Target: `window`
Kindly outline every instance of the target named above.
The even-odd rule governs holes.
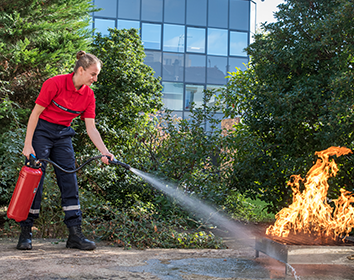
[[[139,21],[120,20],[118,20],[118,27],[116,28],[121,29],[129,29],[134,28],[138,30],[140,29],[140,25]]]
[[[205,29],[203,28],[196,28],[188,27],[187,30],[187,52],[201,53],[205,53]]]
[[[241,69],[242,70],[246,70],[246,66],[244,66],[248,64],[248,59],[246,58],[234,58],[230,57],[229,60],[229,68],[228,72],[234,72],[236,71],[236,67]]]
[[[189,25],[206,26],[207,3],[207,0],[187,0],[187,15],[186,20],[187,18],[187,24]]]
[[[95,6],[96,4],[97,8],[102,8],[102,10],[93,14],[98,15],[101,17],[107,17],[116,18],[117,16],[117,0],[101,0],[99,1],[95,1]]]
[[[145,51],[145,54],[146,56],[144,60],[144,63],[149,66],[152,67],[155,72],[154,76],[156,77],[161,76],[161,70],[162,62],[161,64],[162,59],[161,56],[162,58],[161,52],[151,51]]]
[[[118,17],[121,18],[131,19],[138,20],[140,19],[140,0],[119,0],[118,11]]]
[[[227,47],[228,35],[228,31],[223,29],[217,29],[209,28],[208,31],[208,40],[207,47],[208,45],[207,53],[210,55],[218,55],[227,56]]]
[[[248,43],[248,33],[244,32],[237,32],[231,31],[230,34],[230,55],[235,56],[247,56],[247,54],[245,50],[243,50],[247,47]]]
[[[163,22],[162,21],[162,12],[163,0],[142,0],[142,20],[147,21]]]
[[[95,18],[94,22],[95,26],[95,33],[99,33],[99,31],[102,35],[103,36],[108,36],[109,34],[108,28],[115,28],[115,20],[111,20]]]
[[[184,38],[185,40],[184,32],[185,28],[181,25],[175,25],[165,24],[164,27],[164,35],[163,50],[166,51],[180,52],[184,52]]]
[[[160,50],[161,48],[161,25],[159,24],[155,24],[143,23],[142,26],[142,39],[145,49],[151,49]]]
[[[213,27],[224,28],[228,28],[228,0],[209,0],[208,15],[208,26]]]
[[[163,80],[174,81],[183,81],[184,71],[184,55],[180,54],[164,53],[163,56],[163,71],[162,76]]]
[[[183,110],[183,83],[162,82],[163,90],[162,89],[163,97],[163,101],[166,108],[172,110]]]
[[[165,4],[164,8],[165,10],[164,17],[164,21],[169,23],[184,24],[185,22],[185,0],[165,0]]]
[[[185,80],[186,82],[205,83],[206,68],[205,67],[205,55],[190,54],[186,54],[185,69]]]
[[[210,107],[214,105],[216,101],[216,97],[220,95],[220,91],[218,91],[224,87],[220,85],[207,85],[206,89],[212,91],[216,92],[215,93],[210,99],[206,105]]]
[[[200,85],[186,85],[185,102],[185,109],[190,111],[192,103],[194,103],[194,108],[198,108],[202,107],[203,103],[203,96],[204,86]]]
[[[229,24],[229,28],[231,29],[235,29],[248,31],[249,29],[249,12],[250,2],[252,1],[234,0],[230,0],[229,19],[230,17]]]
[[[226,84],[227,80],[225,77],[227,74],[227,57],[220,57],[208,56],[207,61],[207,83],[214,84]]]

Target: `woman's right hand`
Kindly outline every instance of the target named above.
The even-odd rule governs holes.
[[[36,156],[35,152],[32,145],[25,145],[23,149],[22,153],[28,160],[31,153],[32,154],[35,156]]]

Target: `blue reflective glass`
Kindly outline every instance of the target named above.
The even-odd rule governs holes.
[[[187,30],[187,52],[201,53],[205,53],[205,29],[203,28],[196,28],[188,27]]]
[[[206,26],[207,5],[207,0],[187,0],[187,12],[186,21],[188,25]]]
[[[163,97],[163,102],[166,108],[172,110],[183,110],[183,83],[162,82],[163,90],[162,89]]]
[[[100,32],[103,36],[105,36],[109,35],[108,27],[109,28],[115,28],[115,20],[111,20],[95,18],[94,20],[95,32],[96,33]]]
[[[228,0],[209,0],[208,15],[208,26],[213,27],[224,28],[228,28]]]
[[[185,108],[186,110],[190,110],[191,108],[192,102],[194,102],[194,108],[198,108],[202,107],[203,104],[204,86],[200,85],[186,85],[185,96]]]
[[[140,25],[139,21],[120,20],[118,20],[118,27],[116,28],[121,29],[129,29],[134,28],[138,30],[140,29]]]
[[[228,51],[227,53],[228,43],[227,45],[228,39],[228,34],[227,30],[209,28],[208,31],[207,53],[211,55],[218,55],[227,56]]]
[[[164,33],[163,46],[163,50],[166,51],[180,52],[184,52],[184,42],[185,38],[184,33],[185,30],[184,26],[180,25],[175,25],[165,24],[164,26],[164,30],[163,35]]]
[[[207,83],[216,84],[226,84],[227,80],[225,77],[227,74],[227,58],[225,57],[218,57],[208,56],[207,59]]]
[[[155,49],[160,50],[161,48],[161,25],[159,24],[153,24],[143,23],[142,26],[142,39],[145,49]]]
[[[249,31],[250,6],[250,2],[252,1],[234,0],[230,0],[230,4],[229,15],[230,16],[229,23],[229,28],[233,29]]]
[[[162,22],[162,14],[163,0],[142,0],[142,14],[141,16],[142,20],[147,21],[151,21]]]
[[[183,81],[184,71],[184,55],[180,54],[164,53],[163,56],[163,71],[162,76],[163,80],[172,81]]]
[[[235,56],[247,56],[247,54],[245,50],[244,50],[248,45],[248,33],[244,32],[235,32],[231,31],[230,34],[230,55]]]
[[[205,59],[205,55],[186,54],[185,67],[185,81],[188,82],[205,83],[206,69],[205,65],[206,63]]]
[[[100,1],[95,1],[95,6],[96,4],[97,8],[102,8],[102,10],[93,14],[96,16],[105,17],[109,17],[116,18],[117,16],[117,0],[98,0]]]
[[[180,24],[184,24],[185,22],[185,0],[165,0],[164,13],[164,22]]]
[[[118,17],[121,18],[139,20],[140,18],[140,0],[119,0],[118,11]]]
[[[153,68],[154,72],[155,70],[154,76],[157,77],[161,76],[161,69],[162,65],[161,60],[162,62],[162,56],[161,52],[151,51],[145,51],[145,56],[146,54],[144,61],[145,64]]]
[[[219,85],[207,85],[206,89],[214,92],[214,93],[211,97],[207,103],[207,106],[210,107],[214,105],[215,105],[217,96],[219,96],[221,92],[219,91],[225,86]],[[222,109],[220,108],[221,109],[217,112],[221,112]]]
[[[229,68],[228,72],[236,72],[236,67],[242,70],[246,70],[246,66],[244,66],[248,64],[248,59],[246,58],[235,58],[229,57]]]

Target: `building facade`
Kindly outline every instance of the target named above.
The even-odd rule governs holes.
[[[93,27],[96,32],[100,32],[104,35],[108,34],[108,28],[128,29],[135,28],[139,30],[146,54],[145,63],[153,68],[156,76],[162,76],[163,94],[163,100],[166,108],[173,110],[179,117],[188,118],[191,102],[199,106],[203,103],[203,90],[219,88],[227,83],[227,72],[235,71],[235,67],[243,69],[248,62],[248,58],[244,48],[248,46],[255,27],[255,3],[250,0],[93,0],[95,5],[102,10],[93,14]],[[218,117],[222,118],[221,112]]]

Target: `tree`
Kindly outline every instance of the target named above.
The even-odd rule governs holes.
[[[264,25],[262,32],[255,35],[255,41],[246,49],[251,58],[249,69],[243,72],[239,71],[234,73],[223,95],[227,104],[225,112],[228,116],[242,115],[242,122],[236,127],[235,140],[238,151],[234,165],[233,186],[252,196],[260,196],[265,200],[273,204],[273,211],[285,205],[290,201],[291,190],[285,185],[291,174],[301,174],[303,178],[313,163],[315,151],[323,150],[331,146],[352,146],[353,140],[354,118],[353,111],[354,89],[353,85],[354,75],[354,27],[353,22],[354,2],[345,0],[289,0],[279,6],[279,10],[276,14],[277,22]],[[333,182],[337,186],[330,195],[334,195],[340,185],[352,190],[354,185],[350,172],[351,168],[345,160],[340,161],[343,168],[338,180]]]
[[[76,52],[82,49],[87,50],[91,33],[89,29],[90,13],[94,10],[91,0],[2,0],[0,7],[0,80],[8,82],[10,91],[12,90],[11,100],[15,101],[22,106],[32,108],[35,99],[43,82],[49,77],[72,70]],[[0,98],[3,98],[3,91]]]
[[[90,13],[95,11],[91,0],[1,0],[0,9],[0,97],[1,101],[0,108],[0,169],[1,173],[0,184],[0,205],[8,203],[17,178],[23,159],[17,156],[21,154],[25,132],[24,128],[41,86],[46,79],[57,74],[71,72],[75,61],[75,53],[82,49],[86,51],[90,43],[91,33],[89,29]]]
[[[91,46],[92,52],[103,61],[103,66],[94,87],[96,102],[97,126],[106,145],[119,160],[125,161],[129,154],[136,158],[141,157],[136,150],[131,150],[132,144],[135,140],[136,128],[146,121],[147,115],[155,113],[163,106],[160,79],[155,77],[153,69],[144,63],[145,53],[141,39],[136,29],[125,30],[111,29],[108,36],[103,36],[99,33],[94,39]],[[138,200],[145,194],[140,184],[130,176],[126,176],[124,169],[109,167],[105,169],[97,168],[91,169],[89,173],[81,175],[82,185],[90,189],[95,187],[100,188],[100,193],[104,193],[106,199],[120,206],[128,206]],[[91,156],[97,151],[87,136],[82,122],[75,122],[77,135],[75,142],[77,154],[83,157]]]

